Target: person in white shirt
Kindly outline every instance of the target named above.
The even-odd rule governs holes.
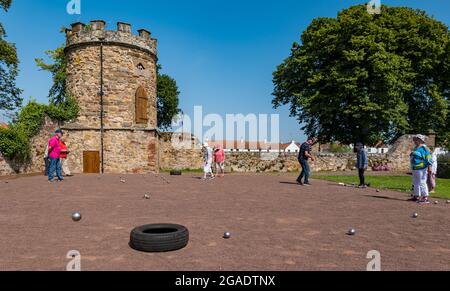
[[[213,158],[213,151],[209,144],[205,142],[203,145],[204,157],[204,175],[203,179],[205,180],[209,178],[212,179],[214,178],[214,175],[212,170]]]
[[[428,186],[430,193],[435,193],[436,186],[436,182],[438,167],[438,153],[440,150],[441,149],[437,148],[432,152],[432,170],[428,178]]]

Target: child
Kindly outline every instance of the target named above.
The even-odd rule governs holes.
[[[214,158],[216,170],[216,174],[218,178],[219,177],[223,178],[225,175],[224,167],[225,159],[225,155],[224,151],[220,145],[217,145],[215,148],[214,154]]]
[[[360,142],[356,144],[355,149],[357,156],[356,168],[358,169],[360,182],[359,188],[367,188],[367,186],[365,182],[365,171],[367,170],[368,166],[368,160],[366,150],[364,149],[364,145]]]
[[[206,180],[208,179],[208,175],[210,176],[210,180],[214,178],[214,175],[212,171],[213,156],[213,152],[211,148],[209,147],[208,143],[205,142],[203,145],[204,155],[204,175],[203,179]]]

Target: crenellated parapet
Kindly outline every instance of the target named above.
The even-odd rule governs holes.
[[[117,30],[106,30],[106,22],[101,20],[93,20],[89,25],[79,22],[72,24],[70,29],[66,29],[66,50],[69,50],[75,47],[99,44],[101,43],[106,44],[136,48],[152,54],[155,58],[157,55],[157,40],[151,37],[151,32],[144,29],[139,29],[137,35],[133,34],[131,25],[123,22],[117,22]]]

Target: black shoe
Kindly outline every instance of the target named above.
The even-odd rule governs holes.
[[[304,185],[302,181],[297,180],[297,183],[302,186]]]

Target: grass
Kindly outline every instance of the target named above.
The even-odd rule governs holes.
[[[409,176],[366,176],[366,183],[370,183],[372,188],[387,189],[402,192],[411,192],[412,182],[412,178]],[[438,179],[436,193],[430,195],[435,198],[450,199],[450,179]],[[359,184],[359,178],[356,176],[337,176],[317,175],[313,177],[316,179],[336,182],[339,183],[354,184]]]

